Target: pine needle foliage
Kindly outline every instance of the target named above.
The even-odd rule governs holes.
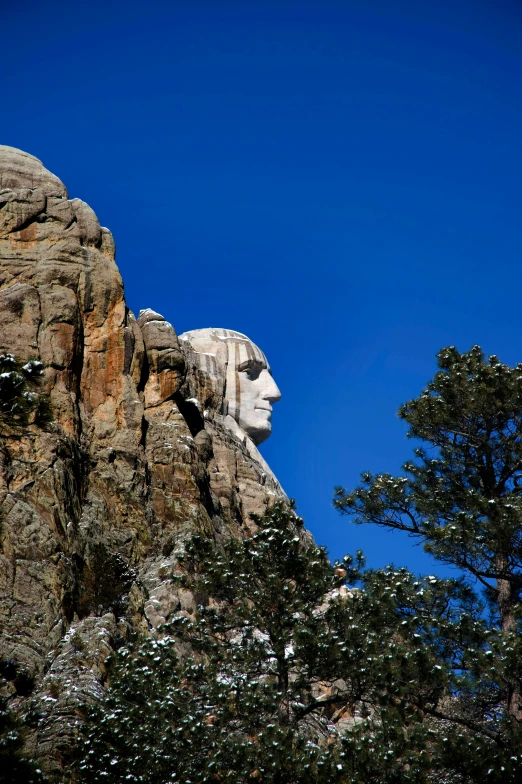
[[[22,428],[33,422],[41,426],[50,421],[50,410],[47,398],[37,392],[43,371],[43,363],[33,360],[22,364],[11,354],[0,354],[0,436],[17,436],[22,432]],[[24,753],[24,735],[27,728],[25,717],[18,716],[9,706],[9,697],[1,696],[0,701],[0,784],[43,784],[44,778],[37,765],[27,758]],[[19,671],[16,662],[3,659],[0,663],[0,683],[4,686],[6,682],[15,682],[16,694],[22,694],[24,673]]]
[[[334,505],[356,523],[373,523],[387,529],[405,531],[422,542],[425,550],[439,560],[462,570],[461,595],[455,606],[455,618],[439,626],[437,646],[448,670],[447,688],[428,710],[446,729],[444,763],[455,773],[458,781],[514,782],[522,779],[522,364],[510,368],[493,355],[486,359],[478,345],[463,354],[451,346],[440,351],[437,357],[439,369],[420,396],[400,407],[399,417],[409,424],[409,436],[421,442],[399,476],[363,473],[362,484],[350,493],[338,487]]]
[[[36,764],[26,758],[23,751],[24,739],[24,721],[9,710],[7,698],[0,698],[0,784],[44,784],[44,778]]]
[[[11,354],[0,354],[0,434],[12,433],[33,421],[41,426],[50,420],[50,411],[47,398],[36,391],[43,373],[43,366],[41,362],[35,360],[31,360],[23,364]]]
[[[362,553],[331,565],[324,550],[311,542],[295,512],[279,502],[255,519],[258,528],[253,536],[220,544],[195,536],[186,546],[173,581],[198,599],[194,614],[180,614],[159,639],[136,639],[120,650],[111,667],[111,684],[102,703],[89,709],[79,748],[78,771],[83,782],[162,784],[216,782],[279,784],[413,784],[466,782],[474,779],[440,777],[448,743],[457,742],[455,729],[469,729],[439,716],[440,705],[449,691],[453,660],[463,656],[463,639],[482,634],[481,607],[462,580],[445,581],[430,577],[418,581],[405,569],[365,570]],[[469,610],[465,620],[460,616],[463,605]]]

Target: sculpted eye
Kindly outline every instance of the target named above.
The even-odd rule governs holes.
[[[254,380],[258,378],[260,372],[260,368],[254,365],[246,370],[247,375],[250,380]]]
[[[257,379],[260,373],[263,368],[262,363],[258,362],[254,360],[247,360],[239,365],[237,368],[238,372],[245,373],[249,380],[253,380]]]

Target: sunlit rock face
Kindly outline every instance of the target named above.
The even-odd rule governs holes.
[[[263,353],[242,334],[224,330],[198,330],[178,337],[173,326],[154,310],[144,310],[136,320],[126,305],[111,232],[100,225],[93,210],[79,198],[70,199],[65,185],[35,157],[14,148],[0,146],[0,353],[9,352],[21,360],[37,359],[44,364],[43,389],[50,401],[54,422],[44,430],[33,424],[20,433],[0,432],[0,659],[12,659],[34,685],[29,694],[18,692],[15,682],[0,680],[0,692],[10,697],[10,706],[23,712],[32,703],[43,718],[28,742],[46,770],[66,770],[78,715],[78,704],[98,693],[104,678],[107,655],[132,630],[154,634],[157,627],[190,606],[193,598],[174,589],[171,577],[182,541],[194,533],[215,538],[246,535],[252,528],[250,512],[263,512],[265,501],[286,497],[256,447],[271,433],[271,407],[280,397]]]

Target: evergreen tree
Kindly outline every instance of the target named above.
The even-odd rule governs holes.
[[[80,768],[86,781],[122,782],[127,776],[138,782],[225,781],[301,782],[336,781],[340,772],[327,748],[328,726],[321,714],[315,724],[312,717],[318,697],[319,665],[329,659],[329,632],[319,608],[329,592],[341,583],[320,547],[302,542],[302,524],[292,511],[280,504],[258,520],[259,533],[243,541],[232,539],[220,548],[213,542],[194,536],[180,556],[181,572],[172,578],[201,601],[193,617],[180,615],[160,641],[142,640],[120,652],[105,707],[92,709],[84,759]],[[301,722],[307,725],[306,733],[298,733]]]
[[[0,784],[44,784],[44,778],[37,766],[24,755],[24,736],[28,723],[27,716],[19,717],[9,707],[9,698],[4,694],[0,699]],[[27,695],[29,689],[32,685],[32,679],[11,659],[0,660],[0,687],[4,693],[11,691],[13,696]],[[11,689],[6,684],[12,684]]]
[[[105,702],[90,708],[80,747],[79,770],[85,783],[134,781],[149,784],[258,781],[267,784],[367,784],[424,783],[445,749],[425,717],[426,708],[437,704],[447,687],[448,669],[445,661],[455,655],[461,640],[442,637],[439,628],[455,623],[454,606],[469,602],[471,615],[478,614],[467,588],[458,581],[416,580],[405,570],[364,571],[362,555],[331,566],[323,550],[310,542],[294,512],[278,503],[256,520],[258,532],[244,540],[232,539],[221,546],[196,536],[186,546],[175,581],[199,599],[194,615],[180,615],[161,640],[141,639],[125,647],[116,657]]]
[[[42,784],[46,781],[37,765],[25,757],[23,751],[23,740],[24,722],[10,711],[4,698],[0,698],[0,784]]]
[[[43,784],[43,779],[40,771],[33,763],[24,758],[22,749],[23,745],[22,722],[9,710],[5,699],[0,699],[0,784]]]
[[[453,621],[438,630],[443,646],[456,647],[451,657],[444,656],[451,676],[439,702],[427,707],[433,717],[447,727],[446,764],[466,781],[522,781],[522,618],[521,601],[522,579],[522,363],[511,369],[492,355],[487,361],[477,345],[464,354],[449,346],[437,355],[439,370],[420,396],[401,407],[398,415],[409,424],[409,436],[424,443],[414,449],[415,459],[404,464],[402,476],[362,474],[362,484],[350,493],[338,487],[335,506],[357,523],[374,523],[385,528],[404,531],[421,541],[434,558],[463,570],[468,597]],[[478,596],[473,597],[477,586],[482,588],[485,604],[480,610]]]
[[[42,363],[32,360],[24,364],[18,361],[10,354],[0,354],[0,436],[18,435],[23,427],[33,421],[43,425],[50,417],[47,399],[36,392],[43,370]],[[0,784],[36,784],[44,781],[42,774],[35,764],[24,756],[23,748],[26,720],[10,709],[8,696],[0,696]],[[16,690],[15,695],[27,695],[25,689],[30,679],[13,660],[1,660],[0,665],[0,683],[4,688],[6,683],[13,682]],[[0,441],[0,448],[5,446]]]
[[[36,389],[43,373],[43,366],[41,362],[32,360],[24,364],[18,361],[10,354],[0,354],[0,435],[13,432],[34,420],[41,425],[48,420],[50,415],[46,397],[37,393]]]

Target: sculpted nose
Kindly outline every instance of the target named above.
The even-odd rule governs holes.
[[[266,387],[263,393],[263,398],[271,403],[275,403],[281,399],[281,393],[277,385],[271,375],[266,370]]]

